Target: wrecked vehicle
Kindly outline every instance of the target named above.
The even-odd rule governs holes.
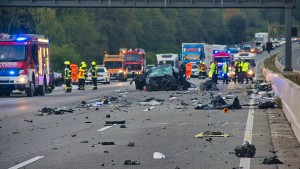
[[[174,71],[173,67],[169,65],[164,65],[166,66],[161,66],[150,70],[146,73],[142,75],[136,77],[136,78],[132,80],[135,81],[135,85],[137,90],[143,90],[145,86],[148,91],[168,91],[177,90],[180,88],[187,90],[190,86],[191,88],[191,83],[185,81],[184,80],[183,85],[180,86],[177,73]]]

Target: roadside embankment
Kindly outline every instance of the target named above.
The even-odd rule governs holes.
[[[300,106],[299,102],[300,98],[300,86],[288,79],[287,78],[286,76],[300,76],[296,74],[290,75],[283,73],[282,74],[268,69],[265,67],[264,62],[260,62],[262,63],[262,72],[266,80],[271,82],[273,88],[277,95],[281,98],[283,110],[294,132],[294,133],[300,143]],[[275,61],[275,65],[280,72],[283,71],[283,66],[278,62],[278,58],[277,57],[281,57],[279,53],[276,58]],[[277,66],[278,64],[279,66],[278,68]]]

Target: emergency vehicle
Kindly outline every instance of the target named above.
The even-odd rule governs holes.
[[[44,96],[46,92],[51,92],[50,71],[50,49],[49,40],[43,35],[28,34],[12,35],[5,34],[1,33],[0,36],[0,96],[10,96],[13,90],[25,91],[28,97],[36,96],[39,95]]]
[[[110,78],[113,79],[115,79],[123,82],[127,81],[127,78],[128,70],[125,65],[124,55],[122,54],[117,55],[113,55],[105,54],[103,62],[104,65],[110,74]]]
[[[167,53],[165,54],[156,54],[157,60],[157,64],[158,66],[167,65],[171,65],[176,73],[177,71],[178,73],[179,58],[178,54],[171,53]]]
[[[124,55],[125,63],[125,68],[128,69],[128,75],[134,77],[134,74],[141,74],[146,72],[146,54],[144,49],[138,48],[137,48],[133,50],[131,49],[127,50],[127,48],[122,48],[118,51],[121,52],[119,53]]]
[[[189,62],[194,63],[198,65],[200,62],[200,61],[205,59],[204,44],[202,43],[182,43],[182,52],[180,54],[180,59],[184,65]]]
[[[219,72],[218,78],[222,78],[224,77],[224,73],[222,69],[224,63],[227,62],[228,69],[228,73],[227,73],[228,75],[229,81],[231,76],[230,75],[232,68],[232,62],[231,55],[227,52],[215,50],[213,52],[214,61],[218,62],[217,63],[217,65]]]
[[[255,77],[254,67],[256,66],[255,59],[255,55],[256,57],[255,53],[247,52],[243,52],[235,54],[234,55],[234,61],[236,61],[240,59],[243,61],[247,61],[249,64],[249,68],[247,74],[247,75],[250,80],[253,80],[254,75]]]

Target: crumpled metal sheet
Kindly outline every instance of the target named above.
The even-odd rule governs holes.
[[[277,160],[277,156],[273,155],[275,156],[265,158],[262,163],[265,164],[283,164],[278,158]]]
[[[219,90],[216,85],[212,80],[207,80],[207,81],[200,83],[200,91],[208,91],[212,90],[213,91],[219,91]]]
[[[238,157],[248,157],[246,158],[253,157],[255,155],[256,151],[256,147],[252,144],[251,144],[247,141],[245,141],[243,145],[239,146],[238,145],[235,149],[235,155]]]
[[[45,115],[56,114],[64,114],[66,112],[72,113],[76,110],[69,108],[64,107],[62,108],[49,108],[45,107],[43,108],[41,109],[43,110],[37,110],[42,113],[41,114],[41,115]]]
[[[141,90],[143,90],[146,85],[147,90],[150,91],[172,91],[180,89],[186,90],[191,87],[195,87],[196,86],[186,80],[185,79],[181,85],[180,85],[177,74],[174,71],[172,66],[168,65],[166,66],[162,66],[149,70],[146,74],[135,77],[134,82],[135,80],[136,85],[136,89]]]

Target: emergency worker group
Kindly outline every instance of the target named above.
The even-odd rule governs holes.
[[[219,84],[218,81],[218,76],[221,70],[222,70],[223,77],[222,82],[223,80],[223,84],[229,84],[228,78],[229,70],[229,62],[227,61],[223,62],[222,65],[221,69],[218,66],[218,65],[217,61],[212,61],[210,64],[209,69],[209,73],[207,67],[204,61],[200,61],[200,64],[198,65],[199,79],[204,79],[207,77],[211,78],[211,79],[215,84]],[[249,79],[248,78],[247,73],[249,69],[249,64],[248,62],[244,60],[238,59],[233,63],[234,75],[233,80],[236,85],[236,83],[243,84],[245,80],[247,85],[249,83]],[[185,80],[190,80],[190,79],[192,72],[192,63],[188,62],[185,66],[180,60],[179,63],[179,70],[178,77],[180,86],[181,84],[182,86]]]
[[[68,93],[72,92],[72,71],[70,65],[71,64],[70,61],[66,61],[64,62],[65,66],[64,73],[63,73],[65,85],[66,85],[65,90],[66,88],[66,93]],[[87,71],[87,64],[83,61],[82,60],[81,65],[78,71],[78,80],[79,78],[78,85],[78,90],[85,90],[86,77],[87,78],[88,76]],[[91,64],[91,74],[93,86],[94,86],[92,90],[97,90],[97,73],[98,69],[95,61],[94,60]]]
[[[249,63],[244,60],[238,59],[233,63],[234,75],[233,80],[236,85],[236,81],[240,84],[243,84],[245,79],[248,85],[249,81],[247,73],[249,69]],[[209,72],[207,76],[208,69],[204,61],[200,61],[200,64],[198,65],[199,79],[204,79],[207,77],[211,78],[214,83],[218,85],[218,77],[220,69],[218,68],[217,61],[213,61],[210,63]],[[179,60],[178,73],[179,86],[184,86],[185,80],[190,80],[192,73],[192,63],[189,62],[185,65]],[[78,90],[85,90],[85,81],[88,76],[87,71],[87,65],[83,60],[79,69],[78,74]],[[66,87],[65,88],[67,93],[72,92],[72,71],[70,65],[70,61],[65,61],[64,78],[65,83]],[[97,90],[97,66],[94,60],[91,64],[91,75],[93,86],[94,86],[92,90]],[[228,61],[222,63],[222,67],[221,69],[223,73],[223,84],[229,84],[228,81],[229,65]],[[164,61],[164,65],[166,64]]]

